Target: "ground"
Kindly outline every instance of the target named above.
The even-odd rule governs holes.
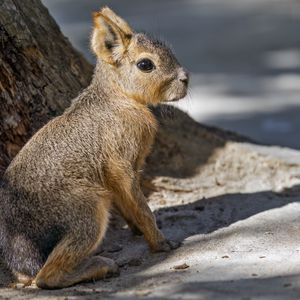
[[[300,152],[285,148],[262,146],[230,133],[200,125],[181,112],[175,111],[160,121],[165,130],[159,133],[157,142],[165,141],[165,146],[155,149],[148,162],[144,182],[144,189],[149,198],[149,202],[156,215],[158,224],[168,238],[182,242],[181,247],[168,253],[154,254],[150,253],[142,236],[133,236],[129,229],[117,219],[113,219],[101,251],[102,255],[115,259],[120,267],[121,273],[118,277],[56,291],[39,290],[34,287],[11,289],[2,287],[0,299],[134,299],[244,299],[300,299],[300,266],[297,262],[300,258],[300,218]],[[0,272],[0,278],[3,284],[8,282],[4,272]],[[160,164],[152,164],[160,156]],[[186,133],[182,128],[189,128]]]

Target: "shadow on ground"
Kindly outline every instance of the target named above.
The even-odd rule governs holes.
[[[221,243],[229,237],[224,233],[213,235],[209,233],[217,233],[223,228],[227,228],[234,224],[265,212],[300,202],[300,186],[296,186],[279,193],[268,191],[255,193],[241,194],[229,194],[207,199],[201,199],[193,203],[160,209],[155,212],[159,225],[168,237],[182,242],[193,236],[199,235],[202,239],[182,245],[185,255],[189,256],[189,248],[197,247],[201,248],[203,244],[211,242],[214,238]],[[124,229],[118,222],[113,222],[108,232],[107,237],[101,250],[101,254],[115,259],[121,266],[121,277],[110,279],[93,284],[89,283],[72,288],[56,291],[51,291],[31,289],[18,290],[24,298],[37,297],[79,296],[90,297],[104,297],[124,289],[133,289],[137,286],[141,286],[146,281],[158,279],[162,281],[170,279],[170,271],[164,274],[160,273],[150,276],[141,273],[175,256],[178,250],[169,253],[155,254],[150,254],[147,249],[142,237],[132,236],[128,229]],[[179,285],[168,294],[186,294],[188,299],[194,299],[195,295],[204,295],[204,299],[213,299],[218,293],[226,299],[234,299],[235,293],[238,297],[240,290],[249,289],[255,285],[256,289],[249,293],[274,299],[287,290],[286,295],[300,293],[300,289],[294,286],[291,288],[293,276],[300,274],[286,275],[269,278],[259,278],[224,280],[188,282]],[[244,228],[245,232],[239,232],[245,237],[249,234],[256,234],[268,230],[268,226]],[[160,297],[149,297],[149,299],[160,299]],[[296,220],[291,219],[286,221],[292,223]],[[198,257],[201,262],[202,250]],[[117,299],[127,299],[127,296],[121,297]],[[270,285],[274,285],[275,289],[270,289]]]
[[[159,123],[159,129],[154,146],[153,146],[151,155],[147,159],[145,173],[148,181],[158,176],[169,176],[175,178],[185,178],[193,176],[199,171],[202,166],[205,166],[214,155],[217,150],[223,148],[227,142],[231,141],[242,142],[254,142],[250,139],[239,135],[232,132],[200,124],[191,119],[187,114],[174,107],[167,105],[161,105],[152,109]]]
[[[268,145],[274,145],[274,141],[278,141],[277,146],[284,146],[289,145],[290,148],[299,149],[299,133],[297,128],[299,120],[300,110],[300,105],[291,105],[287,108],[282,108],[278,110],[275,109],[272,113],[264,111],[259,112],[224,114],[214,116],[209,122],[228,130],[239,130],[239,133],[248,136],[254,136],[260,130],[260,137],[258,138],[258,142]]]

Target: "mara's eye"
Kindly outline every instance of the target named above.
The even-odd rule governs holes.
[[[142,59],[137,62],[137,66],[141,71],[146,72],[151,72],[155,67],[154,63],[149,59]]]

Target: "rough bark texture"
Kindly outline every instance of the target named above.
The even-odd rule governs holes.
[[[76,51],[62,34],[59,28],[46,9],[39,0],[0,0],[0,134],[0,175],[14,156],[33,133],[52,117],[60,114],[78,92],[89,83],[92,72],[92,66]]]

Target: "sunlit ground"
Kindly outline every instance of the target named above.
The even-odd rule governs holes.
[[[131,1],[63,0],[42,0],[60,25],[63,32],[79,50],[83,52],[90,61],[95,60],[89,50],[89,37],[91,26],[91,13],[103,5],[108,4],[127,20],[134,28],[148,31],[169,41],[183,65],[189,69],[192,75],[192,80],[189,96],[178,104],[184,110],[197,120],[204,123],[223,127],[249,136],[263,143],[276,144],[300,149],[300,140],[299,136],[300,126],[300,3],[296,0],[180,0]]]

